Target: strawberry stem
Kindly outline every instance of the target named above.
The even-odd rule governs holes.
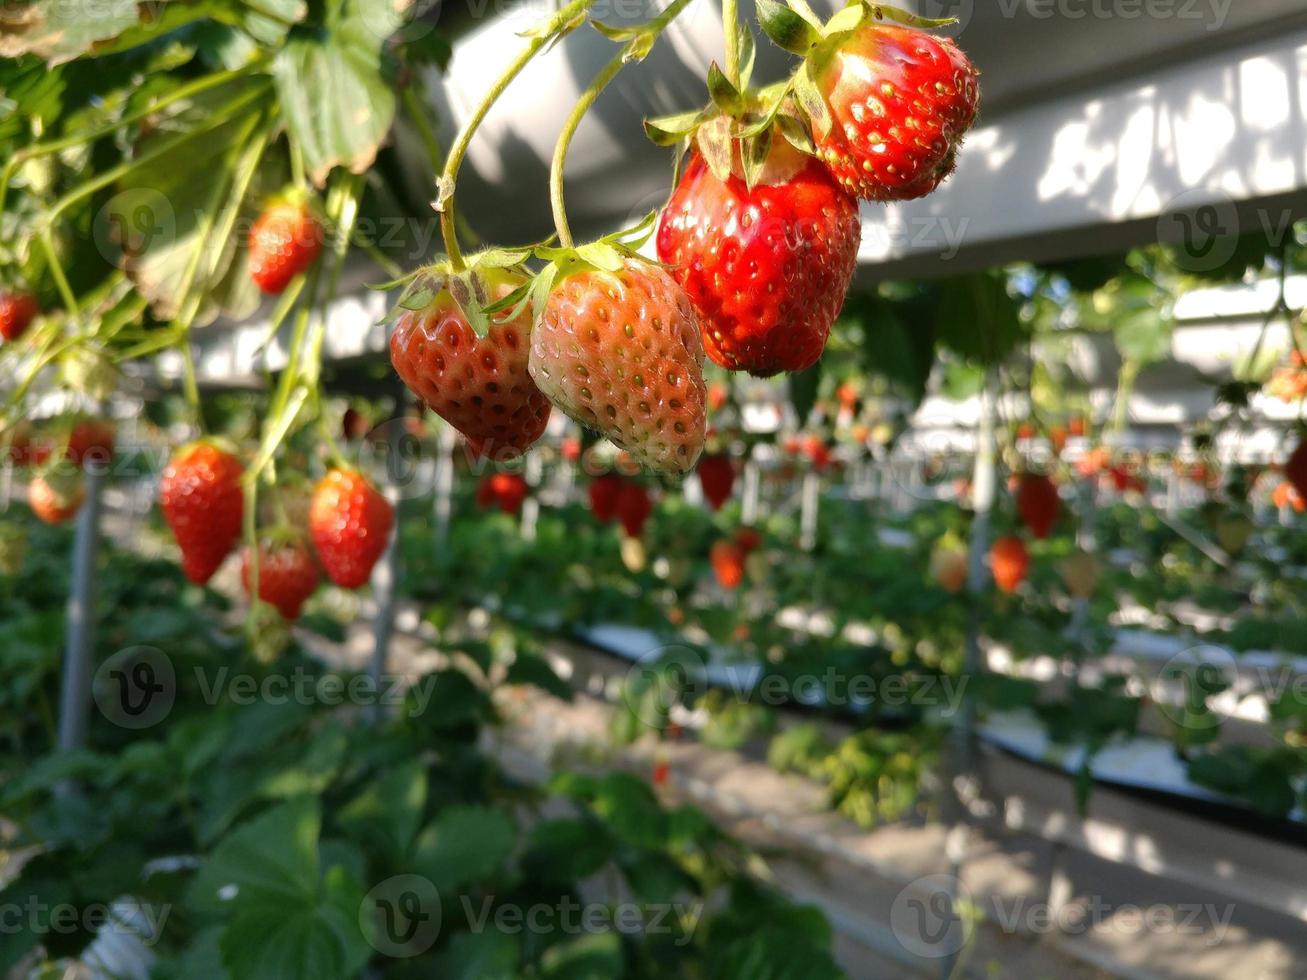
[[[614,58],[604,67],[583,93],[564,123],[555,147],[550,173],[550,198],[554,224],[562,248],[573,248],[574,244],[566,216],[563,188],[563,176],[567,152],[579,124],[605,88],[626,64],[644,59],[661,32],[684,10],[690,0],[674,0],[660,14],[633,32]]]
[[[722,15],[725,46],[725,75],[737,90],[740,86],[738,0],[722,0]]]
[[[441,234],[452,270],[457,273],[467,268],[458,243],[455,223],[454,192],[458,173],[473,136],[494,104],[511,83],[542,48],[553,43],[575,26],[595,0],[574,0],[554,14],[540,29],[533,32],[530,42],[496,81],[457,136],[447,158],[438,186]]]

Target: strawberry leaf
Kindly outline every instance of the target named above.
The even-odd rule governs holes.
[[[959,22],[958,17],[936,18],[929,18],[914,14],[896,7],[873,4],[869,6],[870,13],[878,19],[883,19],[907,26],[919,28],[941,28],[951,26]]]
[[[832,119],[824,97],[818,87],[813,74],[812,61],[805,61],[795,76],[794,93],[817,133],[823,136],[831,130]]]
[[[738,114],[744,111],[745,105],[744,100],[737,88],[725,75],[714,61],[710,66],[708,76],[708,88],[712,101],[722,112],[730,114]]]
[[[776,122],[783,137],[795,148],[809,154],[815,154],[815,148],[811,137],[803,121],[796,116],[788,113],[781,113],[776,118]]]
[[[698,130],[697,139],[699,150],[712,173],[721,180],[728,180],[733,170],[733,142],[730,130],[730,118],[723,116],[718,116],[703,124]]]
[[[858,3],[844,8],[834,15],[824,26],[821,33],[824,39],[829,39],[837,35],[850,33],[862,25],[867,18],[869,12],[866,6]]]
[[[770,127],[754,137],[743,141],[743,166],[746,185],[751,189],[759,182],[770,151],[772,139],[772,131]]]
[[[756,5],[760,24],[764,32],[773,43],[785,50],[800,55],[806,54],[817,41],[819,36],[818,31],[799,13],[777,0],[757,0]]]
[[[739,76],[741,88],[747,90],[751,79],[755,63],[756,47],[754,36],[748,24],[742,21],[738,26],[738,48]]]
[[[660,146],[671,146],[683,140],[694,131],[704,117],[703,110],[694,110],[643,121],[646,134],[653,143]]]

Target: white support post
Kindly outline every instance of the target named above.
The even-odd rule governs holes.
[[[528,486],[532,491],[524,502],[520,527],[522,538],[527,541],[534,541],[536,537],[540,506],[537,491],[541,482],[543,464],[540,453],[536,451],[528,451],[525,459],[524,478]]]
[[[742,497],[741,520],[744,525],[751,526],[755,525],[759,518],[760,474],[758,464],[750,457],[744,464]]]
[[[810,471],[805,474],[802,487],[800,523],[800,548],[805,551],[811,551],[816,546],[818,529],[818,518],[820,495],[820,476],[814,471]]]
[[[68,630],[62,676],[58,738],[59,750],[66,752],[85,746],[91,698],[91,663],[95,640],[96,565],[98,549],[102,483],[104,476],[99,467],[92,466],[85,473],[85,499],[77,517],[72,558],[72,585],[67,607]]]

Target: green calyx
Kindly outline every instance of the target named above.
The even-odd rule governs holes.
[[[507,318],[515,318],[529,307],[533,323],[540,316],[554,287],[572,275],[593,270],[613,274],[619,273],[630,259],[657,265],[637,252],[653,233],[657,212],[651,212],[635,226],[582,245],[571,247],[546,245],[535,248],[532,255],[546,265],[510,294],[486,308],[485,313],[493,315],[508,311]]]
[[[465,258],[457,271],[450,259],[443,259],[418,269],[398,279],[371,288],[383,290],[402,288],[401,296],[387,316],[388,320],[407,312],[419,312],[429,309],[444,293],[457,306],[476,335],[483,338],[488,334],[493,314],[501,307],[490,292],[493,286],[509,278],[529,278],[530,274],[523,263],[532,256],[540,245],[531,245],[515,248],[492,248]]]

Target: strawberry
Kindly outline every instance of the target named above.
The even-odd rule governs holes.
[[[815,435],[809,435],[802,441],[802,451],[817,472],[822,472],[828,467],[831,461],[831,454],[830,449],[823,439]]]
[[[322,229],[306,205],[301,202],[286,200],[273,203],[252,224],[248,238],[248,265],[251,278],[263,293],[280,294],[292,280],[314,263],[322,247]]]
[[[723,589],[733,590],[739,587],[744,580],[746,555],[736,542],[724,538],[713,543],[710,552],[710,562],[717,580]]]
[[[980,95],[977,71],[954,41],[895,24],[872,22],[847,35],[833,50],[819,49],[808,66],[829,117],[829,130],[815,125],[813,135],[817,153],[846,191],[860,198],[875,201],[908,201],[932,192],[952,172],[961,139],[975,119]]]
[[[751,189],[736,173],[720,180],[697,153],[690,161],[661,218],[656,241],[658,255],[690,295],[700,319],[706,352],[716,364],[762,377],[809,367],[821,357],[833,322],[840,311],[855,268],[861,230],[856,202],[836,184],[825,167],[778,137],[773,140],[763,179]]]
[[[1055,452],[1059,454],[1064,450],[1068,440],[1068,432],[1066,427],[1061,425],[1054,425],[1049,429],[1048,436],[1050,444]]]
[[[240,483],[242,470],[239,460],[231,453],[213,443],[201,441],[181,448],[173,455],[162,476],[160,487],[161,508],[181,551],[183,571],[188,579],[197,584],[206,584],[231,551],[240,535],[244,508],[244,494]]]
[[[0,445],[4,445],[7,439],[9,459],[16,465],[41,465],[48,460],[52,452],[49,438],[41,435],[33,436],[31,424],[26,419],[18,421],[7,433],[0,433]]]
[[[300,539],[278,542],[262,542],[259,547],[258,582],[259,598],[277,609],[285,620],[293,621],[299,618],[304,604],[317,588],[320,581],[320,574],[306,543]],[[241,582],[248,597],[251,587],[251,566],[249,549],[245,548],[242,557]]]
[[[763,542],[763,535],[754,528],[745,526],[738,529],[735,536],[735,544],[742,550],[746,556],[757,550]]]
[[[630,453],[636,463],[664,473],[685,474],[695,465],[705,439],[705,388],[702,376],[702,340],[689,297],[663,268],[637,259],[624,258],[615,273],[588,266],[555,280],[532,336],[529,366],[531,377],[550,400],[576,421],[593,428]]]
[[[1078,551],[1069,555],[1060,563],[1059,570],[1068,594],[1074,598],[1090,598],[1095,591],[1100,573],[1100,567],[1096,557],[1086,552]]]
[[[316,486],[310,507],[309,532],[316,553],[330,581],[345,588],[357,588],[367,581],[376,562],[386,549],[394,515],[391,503],[356,470],[335,467]]]
[[[78,472],[68,473],[59,472],[35,476],[30,482],[28,488],[29,505],[34,513],[42,522],[53,525],[63,523],[72,518],[79,510],[85,499],[85,486]]]
[[[605,524],[610,523],[617,516],[617,501],[625,482],[620,475],[613,473],[606,473],[593,478],[590,482],[588,489],[590,508],[596,519]]]
[[[1034,473],[1023,473],[1018,479],[1016,506],[1019,517],[1037,539],[1047,539],[1059,514],[1061,505],[1057,487],[1047,475]]]
[[[477,498],[478,504],[483,507],[498,506],[502,512],[511,516],[519,513],[529,489],[525,479],[521,474],[511,473],[497,473],[485,476],[478,487]]]
[[[1009,593],[1014,592],[1025,578],[1029,564],[1029,555],[1025,546],[1021,539],[1014,536],[1006,536],[995,541],[990,551],[990,565],[996,583],[1001,590]]]
[[[0,335],[5,341],[14,342],[23,335],[40,311],[37,301],[31,294],[19,291],[0,290]]]
[[[1291,508],[1299,514],[1307,510],[1307,498],[1298,493],[1292,484],[1286,481],[1279,484],[1273,492],[1272,500],[1275,507],[1282,510]]]
[[[1077,438],[1081,438],[1085,436],[1086,432],[1086,421],[1082,416],[1078,416],[1071,419],[1068,424],[1067,429],[1070,436]]]
[[[527,373],[532,314],[525,307],[514,316],[507,310],[490,320],[484,336],[479,336],[447,283],[421,310],[401,310],[390,340],[391,363],[403,381],[426,405],[464,434],[474,455],[501,461],[518,457],[542,436],[550,415],[550,404]],[[474,272],[489,304],[503,298],[525,282],[525,277],[510,269],[484,268]]]
[[[856,409],[860,396],[860,392],[856,384],[849,382],[843,382],[838,387],[836,393],[837,400],[842,409],[852,412]]]
[[[1284,468],[1285,476],[1292,485],[1301,499],[1307,500],[1307,437],[1304,437],[1286,463]]]
[[[1037,431],[1033,423],[1025,422],[1018,425],[1016,436],[1017,440],[1027,441],[1035,438]]]
[[[697,468],[697,473],[705,498],[713,511],[717,511],[730,497],[736,474],[730,457],[725,454],[713,454],[702,457]]]
[[[945,591],[952,593],[960,592],[967,580],[969,559],[967,547],[950,534],[940,539],[932,550],[930,558],[931,573]]]
[[[652,502],[647,491],[643,485],[628,481],[623,483],[616,497],[615,508],[617,517],[627,535],[633,538],[640,535],[645,523],[652,512]]]
[[[581,459],[582,451],[582,446],[580,440],[569,437],[562,440],[560,449],[563,460],[574,463]]]
[[[74,424],[69,434],[66,453],[68,459],[79,466],[89,462],[105,466],[112,460],[115,446],[115,431],[113,426],[105,420],[91,418],[82,420]]]

